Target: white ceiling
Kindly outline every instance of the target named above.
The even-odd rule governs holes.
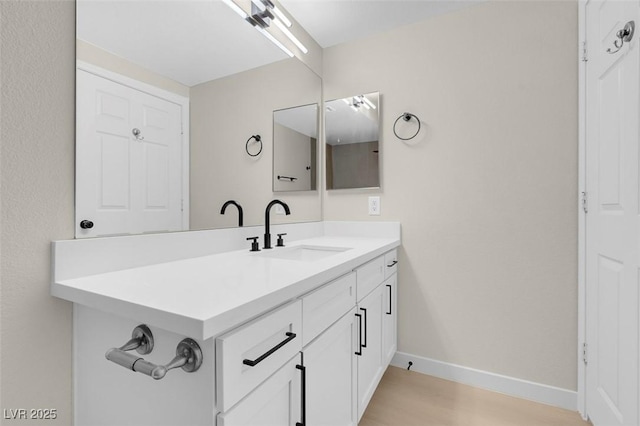
[[[317,42],[323,48],[365,37],[370,35],[413,23],[463,8],[484,0],[280,0],[280,2]]]
[[[191,86],[285,59],[286,55],[219,0],[77,0],[77,34],[79,38],[185,85]],[[323,48],[345,42],[461,8],[479,1],[445,0],[281,0],[280,2]]]
[[[191,86],[288,58],[285,54],[228,7],[219,0],[204,1],[200,0],[156,0],[152,1],[136,0],[77,0],[77,37],[112,53],[185,85]]]

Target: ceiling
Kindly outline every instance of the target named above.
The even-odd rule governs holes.
[[[286,55],[236,14],[220,0],[77,0],[77,37],[150,70],[186,85],[191,86],[285,59]],[[280,0],[284,7],[323,48],[346,42],[462,8],[481,0],[465,1],[459,0]]]
[[[293,16],[318,43],[321,47],[325,48],[371,35],[454,11],[477,3],[483,0],[279,0],[285,9]]]

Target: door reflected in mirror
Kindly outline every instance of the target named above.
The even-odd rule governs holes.
[[[356,95],[325,102],[326,165],[326,185],[329,190],[336,189],[376,188],[380,186],[379,163],[379,121],[380,105],[378,92]]]
[[[262,225],[264,219],[264,208],[273,197],[272,131],[274,111],[297,105],[319,104],[321,100],[321,78],[301,60],[289,57],[222,1],[204,2],[198,0],[143,1],[77,0],[76,57],[78,63],[76,157],[76,216],[76,238],[125,234],[234,227],[239,223],[236,215],[219,213],[226,200],[235,200],[244,208],[244,226]],[[274,218],[277,223],[317,221],[321,219],[321,198],[319,192],[296,193],[294,200],[287,200],[293,214]],[[262,135],[264,150],[256,158],[246,154],[245,144],[250,135]],[[316,185],[318,168],[314,161],[307,180],[309,190]],[[96,83],[87,88],[85,73]],[[162,98],[168,106],[150,103]],[[165,128],[169,136],[157,134]]]
[[[274,111],[273,116],[273,192],[317,190],[317,145],[318,123],[318,104],[312,104]]]

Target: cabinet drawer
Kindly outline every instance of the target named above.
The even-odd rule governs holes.
[[[395,273],[396,273],[398,260],[397,257],[397,250],[393,250],[385,254],[384,258],[385,268],[385,277],[384,275],[385,280]]]
[[[306,296],[302,299],[303,333],[303,346],[305,346],[352,308],[356,302],[356,273],[350,273],[350,274],[340,278],[318,289]]]
[[[357,300],[360,300],[368,294],[384,281],[385,273],[384,269],[386,268],[384,256],[381,256],[356,269],[357,281]]]
[[[275,311],[267,314],[216,339],[217,406],[220,411],[226,411],[277,370],[302,349],[301,328],[302,304],[299,300]]]

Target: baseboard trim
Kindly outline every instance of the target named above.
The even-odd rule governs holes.
[[[393,366],[407,368],[409,360],[413,363],[410,370],[464,384],[489,390],[570,410],[577,411],[577,392],[489,372],[466,367],[400,352],[396,352],[391,362]]]

